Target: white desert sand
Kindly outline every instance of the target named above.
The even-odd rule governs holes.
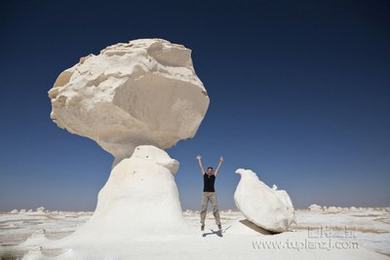
[[[338,213],[318,212],[313,212],[309,210],[296,210],[297,224],[291,225],[294,231],[271,235],[263,230],[256,230],[247,223],[244,216],[238,211],[232,210],[221,211],[223,230],[222,237],[218,236],[212,214],[206,219],[206,229],[203,234],[199,230],[199,212],[192,210],[185,210],[184,219],[192,232],[192,236],[182,236],[167,241],[164,237],[147,240],[124,240],[117,244],[111,245],[103,245],[89,248],[83,247],[71,249],[49,250],[42,244],[46,240],[53,241],[68,235],[76,230],[91,217],[92,212],[80,212],[48,211],[43,214],[35,212],[27,214],[0,212],[0,256],[12,255],[20,257],[26,254],[25,259],[58,259],[57,255],[63,255],[63,259],[194,259],[198,258],[207,259],[342,259],[390,259],[385,255],[390,255],[390,208],[365,208],[357,210],[344,209]],[[103,234],[95,238],[97,245]],[[381,253],[370,252],[364,248]],[[336,248],[337,242],[340,247]]]

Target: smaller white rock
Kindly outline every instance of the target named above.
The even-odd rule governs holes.
[[[42,205],[41,207],[39,207],[35,210],[40,213],[44,213],[45,209]]]
[[[27,247],[36,246],[40,246],[48,239],[45,237],[46,231],[45,229],[40,229],[35,231],[25,240],[25,241],[20,244],[18,245],[20,246]]]
[[[320,205],[314,204],[313,204],[308,207],[310,211],[317,212],[322,212],[323,210],[323,209]]]
[[[295,221],[294,209],[290,198],[286,191],[273,189],[268,186],[259,179],[255,172],[249,169],[237,169],[236,173],[242,176],[234,194],[235,203],[238,208],[249,221],[264,229],[275,232],[282,232],[288,230],[289,226]]]
[[[183,215],[187,216],[191,216],[193,214],[192,211],[193,210],[188,209],[184,211],[183,214]]]
[[[43,259],[45,258],[43,254],[42,253],[42,248],[37,246],[37,247],[32,248],[28,251],[26,255],[23,256],[22,260],[34,260]]]
[[[332,206],[331,206],[327,208],[327,212],[330,213],[336,213],[340,211],[336,208],[338,207]]]

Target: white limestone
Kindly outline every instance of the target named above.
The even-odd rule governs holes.
[[[49,93],[52,105],[51,119],[60,127],[72,133],[93,139],[105,150],[109,152],[119,161],[130,156],[137,145],[149,144],[165,149],[174,145],[180,140],[190,138],[194,136],[207,110],[209,103],[209,98],[203,85],[195,73],[191,57],[191,50],[186,48],[182,45],[174,44],[162,39],[142,39],[113,45],[104,49],[97,55],[91,54],[80,59],[79,63],[64,71],[60,74]]]
[[[124,240],[151,239],[151,238],[177,236],[188,234],[188,228],[184,221],[177,187],[174,179],[180,163],[168,155],[165,151],[150,145],[142,145],[136,147],[133,154],[130,158],[124,159],[112,169],[109,179],[99,193],[97,207],[90,220],[73,234],[54,245],[68,246],[84,244],[109,243],[119,243]]]
[[[275,232],[282,232],[288,230],[289,226],[295,221],[294,209],[290,198],[286,191],[282,190],[277,190],[275,185],[274,190],[261,181],[259,179],[255,172],[249,169],[237,169],[236,173],[242,176],[234,194],[234,199],[237,207],[249,221],[264,229]]]
[[[317,212],[322,212],[323,210],[323,209],[320,205],[314,204],[312,204],[308,207],[310,211]]]
[[[36,210],[36,212],[44,213],[45,211],[45,209],[42,205],[40,208],[39,206]]]
[[[163,150],[174,145],[181,139],[193,138],[209,106],[209,98],[203,85],[195,73],[192,63],[190,50],[181,45],[173,44],[163,39],[143,39],[112,45],[101,51],[99,55],[90,55],[80,59],[79,63],[61,73],[49,93],[52,105],[51,117],[56,124],[72,133],[93,139],[105,150],[111,153],[115,159],[109,179],[99,193],[97,207],[92,217],[79,229],[69,236],[57,241],[48,242],[47,247],[71,248],[83,245],[88,247],[100,244],[117,244],[129,240],[177,237],[188,233],[188,226],[184,223],[175,176],[179,167],[179,162],[173,159]]]

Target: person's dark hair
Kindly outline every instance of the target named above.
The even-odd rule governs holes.
[[[209,167],[206,168],[208,169],[212,169],[213,171],[213,167],[209,166]]]

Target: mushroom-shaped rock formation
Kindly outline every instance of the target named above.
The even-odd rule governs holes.
[[[96,210],[90,220],[71,235],[55,242],[50,242],[49,247],[76,247],[86,243],[89,247],[99,244],[115,244],[135,239],[149,239],[154,236],[176,236],[187,233],[188,228],[183,219],[177,186],[174,179],[180,163],[173,159],[163,150],[174,145],[180,140],[193,137],[205,115],[209,104],[209,98],[203,85],[195,73],[192,63],[190,50],[181,45],[173,44],[165,40],[157,39],[142,39],[113,45],[102,50],[99,55],[90,55],[80,59],[79,63],[61,73],[49,93],[52,105],[51,117],[58,126],[76,134],[93,139],[105,150],[109,152],[116,158],[109,179],[99,193]]]
[[[61,73],[58,77],[54,85],[49,91],[52,107],[51,118],[60,128],[64,128],[70,132],[93,139],[105,150],[112,154],[118,161],[131,155],[135,146],[146,144],[157,146],[162,149],[166,149],[176,144],[180,140],[193,137],[206,113],[209,103],[209,98],[203,85],[195,73],[191,57],[191,50],[186,48],[182,45],[174,44],[162,39],[141,39],[113,45],[102,50],[99,55],[91,54],[80,59],[79,63]]]
[[[290,198],[286,191],[273,189],[268,186],[259,179],[255,172],[249,169],[237,169],[236,173],[242,176],[234,194],[234,198],[236,205],[245,217],[251,222],[264,229],[275,232],[281,232],[286,231],[295,220],[294,209]]]

